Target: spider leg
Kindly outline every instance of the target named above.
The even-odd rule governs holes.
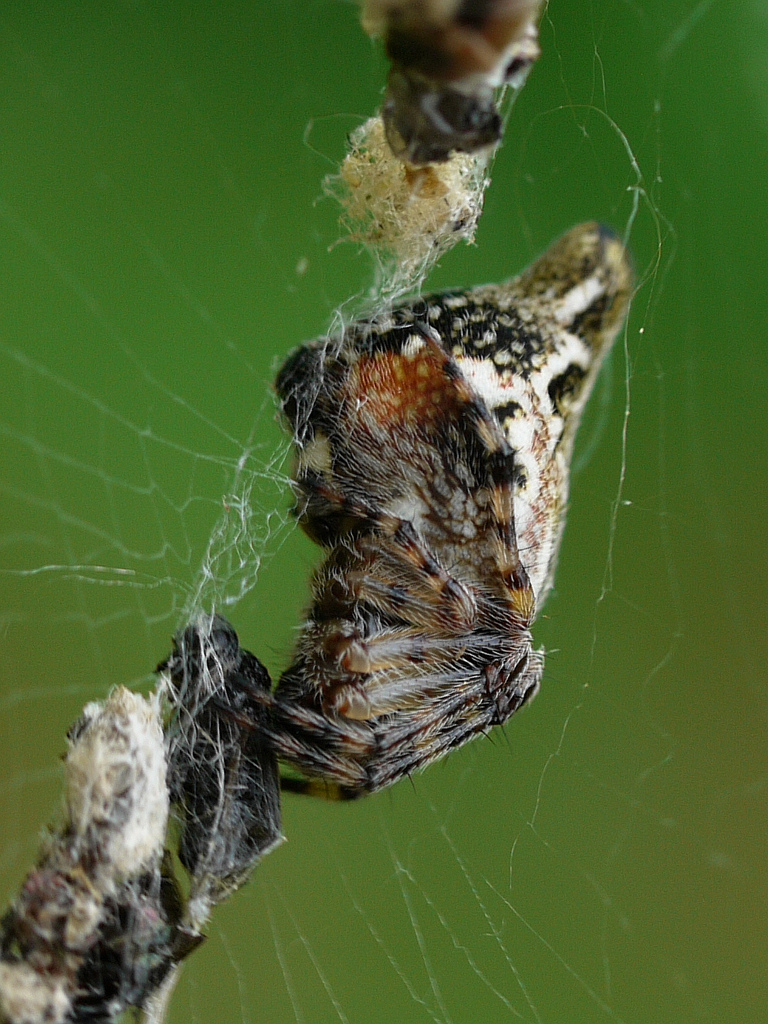
[[[239,675],[236,682],[252,702],[265,708],[269,714],[260,721],[243,711],[239,711],[213,696],[210,701],[220,713],[245,730],[260,732],[269,742],[274,754],[292,763],[301,765],[308,775],[324,779],[334,779],[344,794],[338,795],[329,792],[331,798],[348,799],[347,790],[352,795],[367,791],[367,775],[364,764],[376,747],[376,740],[370,728],[355,722],[349,722],[340,717],[321,714],[305,706],[281,700],[269,693],[252,685],[244,676]],[[293,783],[282,787],[304,792],[314,792],[309,783],[294,779]]]
[[[496,725],[505,723],[513,713],[534,697],[538,690],[543,668],[543,659],[539,653],[525,648],[517,656],[488,667],[459,691],[449,691],[426,711],[416,711],[404,716],[397,726],[384,725],[376,729],[378,742],[367,767],[368,781],[371,791],[387,786],[401,777],[422,769],[478,735],[487,733]]]
[[[440,564],[416,530],[411,522],[340,493],[317,474],[307,474],[300,484],[307,495],[305,511],[300,513],[300,521],[312,537],[316,534],[315,517],[319,516],[323,523],[346,524],[348,547],[340,549],[351,554],[346,556],[349,586],[358,588],[358,598],[418,626],[427,620],[432,624],[436,615],[452,632],[470,629],[477,615],[473,594]],[[391,581],[398,571],[407,573],[408,584],[406,590]],[[389,566],[391,573],[372,571],[376,562]],[[333,575],[334,561],[332,557],[327,564],[327,575]],[[363,565],[354,566],[354,555]]]
[[[487,702],[494,707],[494,725],[502,725],[521,707],[532,700],[538,693],[543,672],[544,662],[543,652],[528,645],[524,655],[518,662],[510,658],[488,665],[484,671],[483,678]]]
[[[374,674],[409,671],[415,674],[424,671],[425,667],[435,670],[445,670],[461,657],[467,646],[467,640],[465,636],[440,638],[437,642],[434,637],[420,628],[408,627],[388,627],[368,636],[338,636],[335,643],[332,637],[325,647],[344,672],[369,676]],[[371,689],[371,682],[366,682],[366,689]]]
[[[295,702],[316,707],[326,715],[361,721],[366,721],[413,706],[416,701],[451,684],[453,679],[458,686],[473,660],[475,672],[480,668],[479,658],[467,659],[467,647],[472,634],[462,634],[451,637],[436,637],[420,627],[384,625],[378,620],[371,629],[361,620],[355,627],[346,622],[341,629],[338,619],[327,622],[310,622],[306,626],[293,664],[281,679],[276,694],[291,704]]]
[[[533,609],[532,593],[515,545],[512,494],[513,453],[484,404],[467,386],[462,398],[481,448],[480,469],[492,514],[488,518],[489,552],[502,593],[483,595],[460,582],[441,565],[412,523],[340,492],[318,473],[305,474],[301,482],[313,515],[320,513],[323,522],[345,523],[348,532],[337,545],[315,580],[312,616],[306,626],[289,677],[326,712],[362,722],[412,708],[417,701],[423,703],[453,684],[461,689],[468,678],[478,677],[485,666],[502,658],[511,636],[528,625]],[[456,678],[455,668],[470,645],[474,649]],[[486,637],[470,639],[478,624],[485,627]]]
[[[372,598],[377,583],[387,585],[389,576],[405,567],[409,593],[412,597],[410,621],[415,625],[420,625],[427,621],[431,629],[437,626],[450,634],[465,632],[473,627],[477,617],[477,607],[473,592],[443,567],[409,521],[390,517],[391,521],[384,524],[388,532],[378,545],[379,572],[361,582],[363,589],[368,586]],[[402,611],[397,610],[397,614],[402,618]],[[420,610],[426,608],[426,615]]]
[[[414,705],[414,701],[445,686],[464,654],[478,613],[474,592],[460,583],[436,561],[411,523],[389,516],[381,518],[388,535],[365,535],[337,547],[316,579],[312,615],[305,627],[294,664],[286,676],[304,685],[304,696],[313,690],[323,710],[357,720],[367,720]],[[284,676],[277,689],[293,700],[298,695],[287,690]]]
[[[429,630],[439,635],[454,636],[470,631],[478,616],[475,593],[443,568],[431,554],[410,523],[401,521],[393,537],[365,535],[344,546],[339,545],[316,576],[313,588],[315,604],[314,614],[318,621],[347,618],[355,607],[361,604],[394,621]]]
[[[375,752],[377,739],[372,729],[366,724],[354,722],[337,715],[321,714],[307,707],[273,697],[271,721],[266,734],[277,757],[298,769],[305,777],[295,777],[281,772],[281,789],[336,800],[353,799],[370,791],[367,763]]]
[[[427,710],[415,708],[399,717],[397,722],[385,718],[371,726],[366,743],[367,755],[364,762],[355,765],[317,750],[313,744],[296,738],[293,746],[287,743],[284,735],[280,736],[276,750],[307,773],[309,778],[281,777],[283,790],[335,800],[349,800],[377,791],[427,766],[478,735],[488,733],[494,725],[502,724],[517,710],[536,695],[543,668],[543,659],[539,653],[524,647],[515,656],[492,665],[459,688],[448,688]]]
[[[425,708],[412,703],[394,719],[385,715],[364,728],[364,749],[358,748],[356,761],[350,735],[355,732],[355,723],[340,715],[321,715],[277,702],[276,710],[282,727],[270,735],[277,754],[299,768],[308,778],[282,777],[281,783],[284,790],[336,800],[346,800],[379,790],[441,758],[444,754],[505,721],[537,692],[542,666],[539,655],[524,646],[516,656],[464,677],[461,686],[450,685]],[[431,677],[432,686],[438,689],[449,681],[443,673]],[[328,748],[329,737],[334,746],[343,745],[349,755],[343,757]],[[402,682],[411,688],[413,677],[404,677]],[[312,738],[304,731],[312,724]],[[299,726],[300,734],[288,731]]]
[[[324,779],[295,777],[288,775],[282,774],[280,778],[282,792],[290,792],[336,802],[354,800],[366,795],[372,791],[366,786],[346,786]]]

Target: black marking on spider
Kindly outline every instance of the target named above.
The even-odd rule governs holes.
[[[575,395],[577,395],[582,381],[585,375],[585,370],[579,365],[569,365],[561,374],[552,379],[548,387],[548,393],[554,408],[561,414],[566,411],[568,401]]]

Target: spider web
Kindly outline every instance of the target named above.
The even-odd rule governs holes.
[[[628,330],[602,376],[578,440],[570,512],[555,590],[535,630],[549,654],[542,694],[505,732],[472,745],[408,784],[348,808],[286,798],[284,828],[289,842],[264,862],[251,885],[215,915],[209,943],[189,962],[172,1006],[171,1020],[315,1021],[672,1021],[761,1019],[766,1011],[764,845],[766,806],[764,607],[765,410],[764,157],[768,85],[765,13],[756,1],[730,11],[713,1],[564,3],[551,4],[541,29],[544,55],[514,109],[506,144],[496,163],[476,248],[454,252],[432,276],[430,288],[508,278],[570,225],[596,216],[627,232],[641,283]],[[351,247],[335,247],[337,210],[320,196],[320,180],[342,157],[344,136],[378,105],[384,66],[356,24],[356,8],[330,0],[280,4],[47,6],[44,12],[6,5],[0,18],[5,147],[0,158],[0,240],[4,285],[0,307],[2,587],[0,798],[2,886],[9,897],[36,853],[40,824],[56,813],[63,736],[83,705],[119,682],[144,687],[191,608],[219,606],[274,675],[286,664],[317,552],[289,525],[286,450],[269,388],[276,366],[294,345],[325,330],[337,309],[369,286],[371,264]]]

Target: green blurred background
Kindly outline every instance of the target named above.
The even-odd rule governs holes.
[[[266,859],[252,883],[214,917],[210,940],[186,968],[173,1005],[174,1022],[624,1022],[760,1021],[768,1017],[766,837],[766,447],[768,8],[764,2],[552,0],[542,25],[543,56],[513,112],[475,247],[452,253],[429,284],[468,285],[509,277],[570,225],[594,217],[628,228],[641,282],[626,340],[605,369],[580,437],[570,515],[556,584],[535,636],[550,651],[542,694],[506,730],[385,794],[348,807],[285,799],[286,845]],[[329,249],[338,236],[334,203],[321,197],[321,180],[341,160],[345,136],[380,103],[384,59],[359,28],[356,4],[341,1],[16,3],[5,1],[0,17],[0,888],[9,898],[35,855],[40,825],[57,814],[64,733],[83,705],[121,682],[147,687],[201,581],[201,566],[217,523],[225,528],[202,599],[223,601],[243,640],[276,673],[287,661],[317,552],[286,525],[281,438],[269,389],[276,364],[295,344],[325,330],[336,306],[370,286],[370,261],[349,245]],[[263,556],[258,584],[249,590],[255,556]]]

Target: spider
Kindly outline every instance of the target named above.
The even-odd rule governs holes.
[[[401,159],[417,165],[446,161],[454,151],[472,153],[498,144],[504,127],[494,101],[494,91],[505,84],[520,89],[539,54],[537,22],[542,0],[363,0],[363,25],[371,35],[382,36],[392,63],[383,113],[387,138],[393,152]]]
[[[626,316],[633,276],[625,247],[611,231],[590,222],[568,232],[529,269],[512,282],[431,296],[347,327],[340,339],[322,338],[297,349],[280,370],[275,386],[294,436],[296,515],[305,532],[326,551],[312,582],[313,602],[291,663],[275,689],[268,729],[276,755],[296,773],[283,778],[283,788],[346,800],[378,791],[505,721],[538,692],[544,654],[533,649],[530,627],[551,586],[567,500],[569,462],[578,422],[600,366]]]

